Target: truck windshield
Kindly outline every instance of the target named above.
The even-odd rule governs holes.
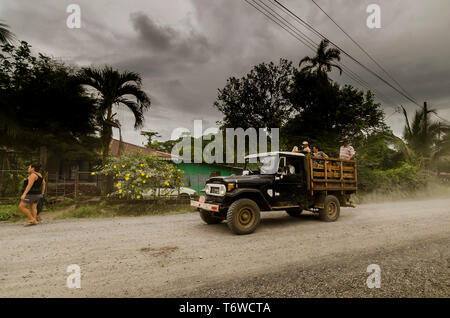
[[[250,170],[251,173],[270,174],[275,174],[278,170],[279,156],[277,155],[267,155],[265,156],[261,156],[257,157],[257,162],[250,162],[251,159],[247,158],[245,159],[245,163],[244,170]],[[253,161],[255,160],[253,157]]]

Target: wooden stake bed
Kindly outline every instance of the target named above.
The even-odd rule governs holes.
[[[315,191],[345,191],[348,193],[353,193],[357,191],[357,172],[356,161],[352,160],[346,160],[331,158],[319,158],[308,155],[307,154],[306,159],[308,174],[308,189],[310,190],[310,194],[313,195]]]

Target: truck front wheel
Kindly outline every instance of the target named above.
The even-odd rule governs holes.
[[[213,216],[211,212],[202,209],[198,209],[200,214],[201,219],[206,223],[209,224],[218,224],[222,222],[223,220],[223,219]]]
[[[257,204],[253,200],[247,199],[239,199],[231,204],[228,210],[227,215],[227,224],[230,230],[235,234],[239,234],[239,235],[252,233],[256,228],[260,221],[260,210]]]
[[[340,212],[340,205],[339,201],[336,197],[332,195],[327,195],[324,201],[324,208],[319,210],[319,216],[322,221],[331,222],[335,221],[339,218]]]

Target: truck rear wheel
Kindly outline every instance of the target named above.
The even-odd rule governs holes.
[[[222,222],[223,220],[223,219],[213,216],[211,212],[206,210],[200,209],[198,209],[200,214],[201,219],[206,223],[209,224],[218,224]]]
[[[293,208],[289,209],[286,209],[287,214],[293,217],[296,217],[302,214],[303,210],[299,208]]]
[[[260,210],[257,204],[253,200],[247,199],[239,199],[231,204],[228,210],[227,215],[227,224],[230,230],[235,234],[248,234],[253,233],[260,221]]]
[[[322,221],[331,222],[335,221],[339,218],[340,212],[340,205],[339,201],[336,197],[332,195],[327,195],[324,201],[324,208],[319,210],[319,216]]]

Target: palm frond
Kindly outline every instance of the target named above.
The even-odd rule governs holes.
[[[396,150],[402,153],[408,163],[417,163],[418,159],[417,154],[409,147],[407,143],[406,143],[400,138],[392,134],[386,138],[390,141]]]
[[[307,56],[303,58],[299,63],[299,67],[304,63],[309,63],[313,61],[314,60],[310,57]]]
[[[133,84],[128,83],[120,87],[117,91],[117,96],[130,95],[134,96],[140,104],[142,104],[144,110],[150,107],[151,102],[150,99],[146,93],[137,86]]]
[[[135,102],[134,101],[123,98],[122,98],[118,101],[119,105],[120,103],[126,105],[128,109],[132,112],[135,118],[135,124],[134,126],[136,129],[142,127],[143,125],[144,118],[142,106]]]
[[[15,40],[15,35],[9,30],[9,26],[7,24],[0,22],[0,43],[4,44],[8,44],[12,43],[13,40]]]
[[[340,73],[341,76],[343,71],[342,69],[338,64],[330,63],[329,66],[331,71],[331,67],[334,67],[338,69]]]

